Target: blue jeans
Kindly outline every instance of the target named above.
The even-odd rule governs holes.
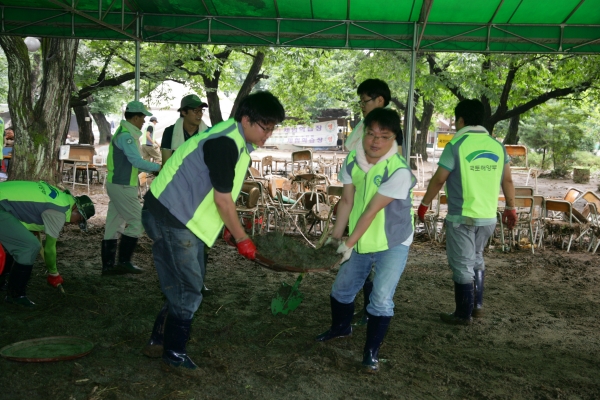
[[[473,282],[474,278],[474,270],[485,270],[483,255],[485,244],[493,233],[495,228],[495,224],[483,226],[475,226],[462,224],[446,221],[446,251],[449,265],[453,273],[453,281],[459,284],[467,284]]]
[[[373,316],[394,316],[394,305],[393,298],[397,285],[406,265],[409,247],[404,245],[399,245],[385,251],[372,253],[360,254],[353,250],[350,259],[341,266],[333,285],[331,294],[338,302],[346,304],[352,303],[356,295],[363,285],[372,268],[374,272],[373,290],[370,296],[370,301],[366,311]]]
[[[142,223],[148,235],[153,241],[153,256],[160,283],[161,289],[167,300],[170,314],[180,319],[191,319],[201,303],[203,283],[206,268],[204,254],[206,244],[187,228],[183,229],[168,226],[161,217],[157,217],[148,211],[142,210]]]

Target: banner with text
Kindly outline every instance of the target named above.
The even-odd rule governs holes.
[[[270,138],[265,143],[266,146],[272,146],[288,144],[299,146],[318,147],[337,146],[338,129],[337,120],[332,121],[321,122],[308,126],[302,125],[282,127],[275,130]]]

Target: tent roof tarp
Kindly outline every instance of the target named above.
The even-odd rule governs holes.
[[[26,36],[67,37],[110,40],[139,40],[152,42],[200,43],[243,45],[365,49],[411,50],[415,43],[418,50],[429,51],[534,53],[600,53],[600,0],[487,0],[478,2],[459,0],[392,0],[375,2],[371,0],[0,0],[2,34]]]

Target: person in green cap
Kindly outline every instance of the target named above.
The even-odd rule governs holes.
[[[78,224],[83,231],[87,230],[87,220],[95,214],[94,204],[88,196],[73,196],[67,190],[63,191],[43,181],[36,182],[26,181],[7,181],[0,184],[0,242],[6,250],[5,270],[2,275],[2,282],[8,277],[6,302],[27,307],[34,307],[34,303],[26,297],[26,287],[32,272],[34,262],[42,245],[32,232],[44,232],[46,236],[44,251],[44,258],[48,271],[47,282],[56,288],[64,282],[57,270],[56,261],[56,241],[65,223]]]
[[[183,97],[178,110],[180,117],[175,124],[168,127],[164,130],[161,142],[161,150],[163,165],[169,159],[175,150],[192,136],[197,133],[205,131],[208,127],[202,120],[203,112],[209,106],[201,100],[197,94],[191,94]]]
[[[139,171],[156,172],[161,169],[161,165],[142,159],[139,148],[139,140],[142,134],[141,129],[144,124],[146,116],[153,116],[139,100],[128,103],[125,112],[125,120],[122,120],[110,143],[107,161],[107,179],[106,188],[109,199],[104,238],[102,242],[101,252],[102,260],[102,275],[139,274],[144,271],[132,264],[131,260],[139,237],[143,231],[141,220],[141,213],[142,207],[138,198],[138,177]],[[119,262],[115,264],[117,246],[119,250]],[[121,239],[118,245],[118,235],[121,231]]]

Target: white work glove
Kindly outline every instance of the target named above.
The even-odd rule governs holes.
[[[340,264],[341,264],[349,260],[351,256],[352,252],[352,248],[348,247],[345,242],[342,242],[339,246],[337,250],[337,253],[343,255],[342,259]]]
[[[329,236],[324,245],[324,246],[339,247],[340,243],[341,243],[341,239],[330,237]]]

